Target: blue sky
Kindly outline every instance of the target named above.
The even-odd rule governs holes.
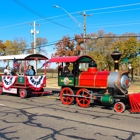
[[[47,39],[49,44],[55,44],[55,42],[59,41],[63,36],[68,35],[71,37],[74,37],[74,34],[80,34],[84,32],[70,17],[67,13],[63,10],[59,8],[54,8],[53,5],[55,4],[63,8],[73,16],[79,22],[83,25],[83,17],[77,13],[86,11],[86,14],[91,14],[92,16],[87,17],[86,22],[87,34],[93,33],[97,33],[98,30],[103,29],[106,33],[111,32],[117,34],[122,34],[128,32],[132,32],[139,33],[140,25],[140,0],[120,0],[116,1],[108,0],[103,0],[99,1],[91,0],[84,1],[78,0],[63,1],[63,0],[20,0],[1,0],[0,17],[0,40],[6,41],[7,40],[13,40],[16,38],[22,38],[28,40],[29,48],[32,41],[33,41],[33,37],[31,34],[30,30],[33,29],[33,26],[29,26],[28,23],[32,23],[34,21],[41,26],[36,26],[40,33],[36,37],[42,37]],[[49,54],[46,56],[50,58],[51,54],[55,52],[53,49],[54,45],[44,47]],[[18,4],[18,2],[21,2],[32,9],[28,10],[24,7]],[[34,9],[34,14],[29,10]],[[43,19],[47,17],[47,20]],[[61,24],[62,26],[58,25]]]

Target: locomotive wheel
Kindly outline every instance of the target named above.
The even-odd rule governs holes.
[[[0,87],[0,95],[2,95],[3,91],[2,92],[2,87]]]
[[[117,102],[116,104],[115,102],[114,109],[117,113],[121,113],[125,111],[125,107],[124,103],[120,102]]]
[[[83,96],[81,97],[76,97],[76,100],[77,104],[81,107],[85,107],[84,108],[89,106],[91,102],[90,95],[89,91],[86,89],[79,89],[76,94],[78,96]]]
[[[60,98],[62,103],[66,105],[69,105],[73,103],[74,99],[75,98],[71,95],[74,95],[74,93],[72,89],[67,87],[66,87],[62,89],[60,93]],[[70,96],[69,97],[69,95],[70,95]]]
[[[27,96],[27,91],[23,89],[19,91],[20,97],[22,98],[26,98]]]

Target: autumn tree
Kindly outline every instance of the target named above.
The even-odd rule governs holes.
[[[7,55],[18,54],[22,54],[26,52],[27,45],[27,41],[22,39],[15,39],[13,42],[9,40],[6,40],[4,43],[4,44],[6,47],[4,51],[4,54]]]
[[[137,59],[138,59],[137,55],[139,54],[140,44],[139,40],[137,39],[136,34],[132,33],[125,33],[127,34],[123,34],[120,38],[117,38],[115,43],[112,44],[114,48],[115,49],[119,50],[122,54],[120,61],[120,62],[124,62],[122,61],[127,58],[129,61],[130,63],[131,61],[132,66],[136,68],[137,67],[139,66]]]
[[[113,64],[113,61],[110,55],[112,52],[113,51],[112,44],[115,40],[115,38],[114,38],[116,35],[112,33],[110,33],[106,34],[103,30],[99,30],[97,34],[95,33],[90,34],[91,37],[98,37],[98,39],[90,39],[85,42],[87,42],[86,46],[87,44],[87,51],[88,55],[89,55],[95,60],[97,64],[99,69],[104,69],[106,66],[110,71]]]
[[[36,53],[46,53],[45,49],[42,48],[47,44],[47,40],[48,39],[44,38],[39,37],[41,38],[36,38]],[[34,42],[32,42],[31,45],[31,49],[28,50],[28,53],[34,53]]]
[[[117,50],[121,52],[122,54],[121,58],[120,59],[120,64],[122,64],[124,59],[127,58],[131,62],[134,67],[136,67],[138,66],[138,62],[136,61],[138,52],[139,52],[140,44],[138,39],[134,33],[126,33],[121,36],[118,36],[112,33],[110,33],[106,34],[103,30],[99,30],[97,34],[96,33],[90,34],[90,36],[95,37],[97,37],[97,39],[91,40],[92,39],[88,40],[87,41],[88,54],[95,60],[98,65],[98,68],[101,69],[102,69],[107,66],[107,67],[110,71],[112,67],[113,68],[114,63],[110,55],[113,51]]]
[[[0,55],[5,55],[5,52],[6,46],[4,45],[2,40],[0,40]]]
[[[60,56],[75,56],[80,55],[80,53],[84,50],[83,46],[80,45],[84,42],[83,36],[82,38],[82,35],[75,35],[75,37],[72,41],[70,38],[71,37],[65,36],[60,40],[60,41],[55,44],[55,48],[53,48],[57,50],[56,51],[55,55]]]
[[[112,44],[114,48],[115,49],[119,50],[122,54],[121,59],[122,60],[125,58],[130,58],[128,59],[134,58],[132,56],[136,54],[138,52],[139,48],[139,44],[137,38],[138,37],[131,37],[132,35],[129,37],[123,38],[124,35],[123,34],[122,38],[119,38],[115,40],[117,41],[113,44]]]

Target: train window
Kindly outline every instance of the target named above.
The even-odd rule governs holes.
[[[88,63],[80,63],[79,66],[80,71],[86,71],[88,68]]]

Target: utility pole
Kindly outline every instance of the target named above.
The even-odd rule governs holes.
[[[33,31],[31,28],[31,34],[35,35],[34,36],[34,44],[33,53],[36,54],[36,34],[40,33],[39,32],[39,30],[36,30],[36,26],[40,26],[40,24],[36,24],[36,21],[32,22],[34,23],[30,23],[28,24],[34,27]],[[37,63],[35,59],[34,64],[34,68],[37,74]]]
[[[85,52],[85,56],[86,54],[86,16],[93,16],[90,14],[86,14],[85,10],[83,13],[78,13],[83,16],[84,22],[83,26],[83,30],[84,34],[83,32],[84,36],[84,40]]]

